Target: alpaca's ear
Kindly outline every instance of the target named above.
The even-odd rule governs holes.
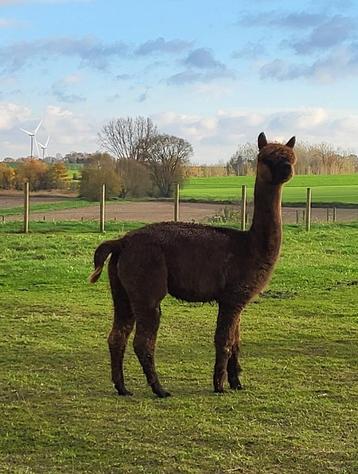
[[[258,147],[260,151],[264,146],[268,145],[267,144],[267,140],[265,135],[264,132],[261,132],[258,137]]]
[[[296,139],[294,135],[286,144],[286,146],[291,147],[289,148],[294,148],[295,143]]]

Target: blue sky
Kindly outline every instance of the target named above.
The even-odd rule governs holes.
[[[212,163],[228,159],[239,143],[254,142],[262,129],[270,139],[285,140],[296,134],[299,141],[314,143],[327,142],[358,153],[358,2],[346,0],[302,1],[158,0],[115,1],[83,0],[0,0],[0,157],[27,155],[29,146],[27,137],[19,131],[19,127],[31,129],[43,118],[38,140],[43,142],[51,135],[49,154],[77,151],[94,151],[98,148],[97,133],[106,121],[116,117],[142,115],[151,117],[161,131],[181,136],[191,142],[195,152],[193,160],[198,163]]]

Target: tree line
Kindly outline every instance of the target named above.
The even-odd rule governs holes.
[[[295,151],[297,158],[297,162],[295,166],[296,174],[301,174],[305,175],[312,174],[324,174],[328,175],[333,174],[350,174],[358,171],[358,156],[345,150],[341,150],[329,144],[325,143],[314,145],[302,143],[298,143],[295,147]],[[257,144],[247,143],[239,146],[226,165],[226,175],[250,175],[255,174],[256,170]]]
[[[17,161],[16,167],[14,167],[5,163],[0,163],[0,188],[8,190],[12,189],[21,190],[23,189],[25,180],[30,182],[30,190],[33,191],[57,189],[63,189],[68,188],[70,180],[67,169],[64,163],[58,162],[60,163],[46,164],[43,160],[37,159],[26,158]]]

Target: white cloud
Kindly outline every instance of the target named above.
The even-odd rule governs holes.
[[[237,145],[249,142],[255,142],[259,133],[263,130],[269,139],[275,141],[283,141],[289,139],[292,135],[296,135],[298,141],[314,143],[326,142],[347,149],[358,152],[358,114],[332,111],[321,107],[315,108],[303,108],[288,110],[281,110],[260,113],[248,110],[241,110],[231,111],[219,110],[215,115],[211,116],[176,114],[174,111],[152,117],[162,131],[183,137],[193,144],[194,150],[194,161],[202,163],[209,162],[213,163],[222,160],[227,160],[235,150]]]
[[[68,109],[59,106],[49,105],[42,116],[43,123],[38,133],[38,140],[43,143],[47,138],[47,136],[51,136],[50,145],[48,151],[50,155],[54,155],[58,152],[65,154],[73,150],[91,152],[98,150],[97,137],[97,132],[101,126],[92,118],[82,114],[78,114]],[[0,132],[1,152],[0,159],[6,156],[11,156],[15,158],[27,155],[29,146],[28,137],[19,130],[20,127],[27,129],[31,129],[37,125],[39,117],[30,108],[15,104],[5,103],[0,103]]]
[[[327,142],[350,151],[358,152],[358,113],[350,111],[334,111],[321,107],[303,108],[259,112],[247,109],[219,110],[213,115],[191,114],[181,114],[171,111],[151,116],[162,132],[176,135],[188,140],[195,147],[193,161],[200,163],[214,163],[220,160],[227,161],[234,152],[238,144],[249,142],[256,142],[259,133],[264,130],[269,140],[285,141],[295,134],[298,141],[312,143]],[[44,142],[49,134],[51,138],[49,153],[53,155],[58,152],[64,154],[73,150],[92,152],[98,150],[97,133],[103,124],[112,117],[107,117],[100,123],[96,118],[72,111],[68,108],[50,105],[43,115],[43,124],[39,132],[39,140]],[[39,117],[28,108],[17,104],[0,103],[0,138],[2,146],[0,159],[8,155],[16,157],[23,156],[28,152],[28,141],[26,136],[21,134],[18,127],[31,128]]]
[[[293,63],[280,59],[275,59],[261,66],[260,71],[260,75],[262,79],[274,79],[279,81],[294,80],[298,80],[303,78],[312,79],[320,83],[330,83],[354,76],[358,75],[358,41],[349,45],[340,46],[329,51],[328,54],[324,55],[310,64],[304,63]]]
[[[51,90],[53,94],[59,102],[70,104],[70,103],[74,103],[85,102],[86,98],[78,93],[71,92],[71,87],[81,82],[81,76],[77,74],[73,74],[65,77],[61,80],[56,81],[52,86]]]
[[[83,38],[59,37],[17,42],[6,46],[0,47],[0,61],[3,72],[15,72],[26,66],[33,64],[35,60],[43,62],[50,60],[57,60],[61,57],[65,58],[76,57],[80,60],[80,65],[91,67],[100,70],[106,70],[109,65],[109,59],[122,58],[126,55],[127,47],[125,43],[117,41],[109,43],[105,43],[94,37],[88,36]]]
[[[68,109],[57,106],[49,105],[46,110],[43,121],[45,130],[52,138],[53,148],[56,144],[59,152],[67,152],[73,150],[94,151],[98,148],[97,141],[97,136],[98,124],[94,123],[90,118],[81,114],[77,114]]]
[[[164,54],[162,53],[173,54],[177,54],[187,49],[191,46],[192,42],[190,42],[178,39],[170,40],[166,40],[162,37],[159,37],[154,40],[149,40],[139,46],[136,51],[136,54],[141,55],[148,55],[157,53]]]
[[[73,73],[68,75],[63,78],[63,83],[68,84],[76,84],[80,83],[83,79],[81,74],[77,73]]]
[[[18,125],[29,118],[31,114],[30,109],[24,106],[12,103],[0,102],[0,130],[7,130],[13,127]]]

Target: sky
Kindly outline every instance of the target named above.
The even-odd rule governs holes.
[[[193,162],[198,164],[226,162],[240,144],[256,142],[259,132],[264,131],[269,140],[287,141],[294,134],[299,142],[312,143],[327,142],[348,151],[358,153],[358,2],[353,0],[304,0],[298,1],[238,0],[125,0],[0,0],[0,158],[27,156],[30,149],[29,139],[19,128],[33,130],[43,120],[37,139],[43,143],[50,137],[48,155],[76,151],[93,152],[99,149],[98,133],[106,122],[115,118],[139,115],[152,118],[160,131],[182,137],[194,146]]]

